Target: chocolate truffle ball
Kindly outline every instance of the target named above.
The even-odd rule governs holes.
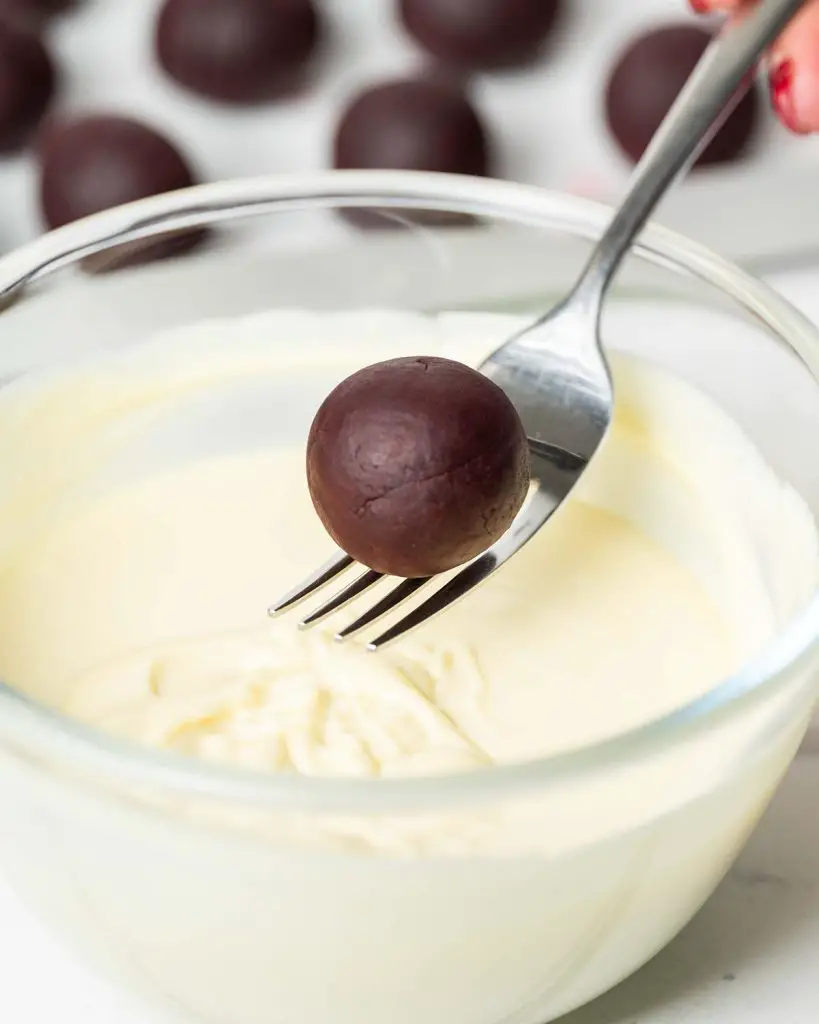
[[[341,169],[378,169],[415,170],[485,176],[490,172],[490,145],[485,127],[460,83],[438,76],[387,81],[367,89],[356,96],[345,110],[337,128],[334,146],[334,166]],[[465,222],[467,218],[431,211],[400,211],[400,216],[418,222],[433,224],[456,224]],[[350,211],[349,218],[369,226],[385,226],[391,222],[366,211]]]
[[[114,206],[193,185],[195,177],[187,161],[171,142],[151,127],[134,120],[117,116],[88,116],[80,119],[50,125],[40,143],[40,195],[43,217],[49,227],[54,228]],[[86,269],[100,270],[138,263],[188,250],[202,238],[202,232],[189,231],[164,235],[118,248],[85,261]]]
[[[320,23],[313,0],[166,0],[160,11],[156,32],[156,50],[161,65],[172,78],[186,88],[205,97],[232,104],[253,104],[274,99],[294,89],[299,83],[319,41]]]
[[[561,4],[559,0],[399,0],[400,12],[404,25],[417,41],[437,58],[456,67],[487,70],[528,64],[537,57],[555,24]]]
[[[75,6],[75,0],[0,0],[0,20],[30,29],[35,29],[39,28],[52,17]]]
[[[526,497],[529,481],[528,445],[520,418],[506,395],[490,379],[459,363],[436,357],[409,357],[382,362],[359,371],[340,384],[323,403],[311,427],[307,447],[308,484],[316,510],[335,542],[361,563],[385,574],[414,578],[436,574],[463,564],[483,552],[507,530]]]
[[[460,85],[443,78],[431,76],[426,78],[404,79],[388,81],[367,89],[354,98],[344,113],[336,132],[334,161],[337,168],[420,170],[484,176],[488,173],[489,161],[487,134],[480,118]]]
[[[0,22],[0,152],[7,153],[22,147],[30,138],[42,119],[53,97],[56,86],[56,74],[54,65],[44,43],[34,35]]]
[[[607,119],[612,133],[627,156],[636,162],[641,157],[649,142],[711,40],[711,33],[694,24],[676,24],[653,30],[635,40],[619,57],[607,85],[605,101]],[[759,119],[758,97],[753,88],[742,99],[698,159],[697,165],[725,163],[739,158],[749,146]]]

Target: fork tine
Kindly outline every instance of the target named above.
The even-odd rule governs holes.
[[[436,592],[373,641],[367,645],[368,650],[375,652],[420,626],[462,598],[492,575],[525,545],[555,510],[555,501],[545,490],[537,490],[524,514],[497,543],[480,557],[468,565]]]
[[[489,551],[476,561],[471,563],[456,576],[419,606],[414,609],[381,635],[367,645],[368,650],[376,652],[424,623],[464,596],[481,583],[503,563],[498,561]],[[514,553],[510,551],[505,561]]]
[[[348,569],[354,564],[354,559],[345,553],[340,551],[317,571],[295,589],[286,594],[279,602],[268,609],[268,615],[275,616],[295,606],[325,586]]]
[[[399,606],[415,594],[433,578],[406,579],[394,588],[371,608],[352,623],[336,634],[336,640],[343,641],[381,618]]]
[[[329,599],[299,622],[299,628],[304,629],[311,627],[347,605],[356,598],[370,589],[383,578],[383,574],[371,570],[367,570],[346,587],[333,597]]]

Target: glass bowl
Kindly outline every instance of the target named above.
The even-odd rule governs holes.
[[[6,838],[0,856],[10,879],[47,922],[100,971],[179,1015],[216,1024],[384,1024],[545,1024],[608,989],[655,954],[689,920],[722,877],[760,816],[809,726],[815,698],[819,601],[812,595],[784,614],[776,638],[743,669],[686,706],[634,730],[554,757],[441,778],[358,780],[268,776],[215,766],[121,743],[48,710],[49,693],[22,693],[11,678],[0,690],[0,806]],[[0,260],[4,380],[16,379],[68,359],[140,345],[151,332],[208,317],[235,316],[273,308],[540,311],[570,283],[610,212],[598,205],[509,183],[423,174],[354,172],[219,183],[119,208],[51,233]],[[692,242],[652,226],[622,274],[603,318],[606,345],[643,354],[716,399],[813,510],[819,509],[819,468],[810,448],[819,428],[819,338],[814,328],[769,288]],[[181,258],[93,277],[78,269],[80,261],[166,232],[212,228],[211,247]],[[750,495],[732,511],[773,593],[780,584],[783,537],[773,536]],[[16,556],[8,517],[16,485],[0,467],[0,522],[6,535],[0,558]],[[23,483],[66,456],[57,434],[45,437]],[[338,212],[366,207],[400,230],[356,230]],[[37,626],[47,646],[56,611],[42,593]],[[380,846],[354,840],[374,829],[398,839]],[[16,609],[10,628],[30,628],[31,609]],[[31,515],[49,498],[35,488]]]

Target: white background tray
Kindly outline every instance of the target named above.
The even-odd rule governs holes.
[[[319,169],[327,166],[334,124],[349,95],[365,84],[420,67],[424,57],[394,21],[394,0],[321,0],[330,30],[326,53],[317,61],[314,87],[295,101],[248,110],[222,107],[192,98],[165,80],[154,66],[152,34],[158,0],[86,0],[79,12],[56,23],[51,37],[65,77],[58,111],[113,110],[143,116],[180,141],[205,179]],[[615,54],[639,27],[691,17],[686,0],[564,0],[567,12],[559,36],[538,65],[526,72],[476,77],[471,86],[497,142],[499,175],[560,190],[573,189],[601,198],[614,198],[626,183],[629,167],[608,135],[602,116],[602,89]],[[729,255],[771,268],[792,261],[819,260],[819,204],[815,201],[819,158],[819,139],[795,139],[768,117],[755,156],[732,168],[701,170],[670,199],[660,219]],[[0,162],[0,250],[18,244],[39,230],[35,175],[30,156]],[[325,230],[338,233],[347,229],[328,220]]]

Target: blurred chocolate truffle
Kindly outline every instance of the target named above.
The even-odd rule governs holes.
[[[335,142],[335,167],[340,168],[422,170],[483,176],[488,173],[489,161],[487,133],[478,115],[461,87],[455,82],[432,76],[427,78],[393,80],[371,87],[355,97],[344,113],[337,130]]]
[[[611,132],[627,156],[635,162],[639,160],[657,129],[713,37],[709,31],[693,24],[676,24],[655,29],[634,40],[619,57],[608,81],[605,100],[606,113]],[[758,95],[752,85],[697,160],[697,165],[717,164],[737,160],[749,147],[759,120]]]
[[[416,578],[450,570],[481,554],[507,530],[526,497],[529,481],[529,457],[526,437],[519,416],[504,392],[480,373],[452,360],[433,357],[408,357],[381,362],[353,374],[330,394],[316,414],[307,443],[307,480],[316,511],[336,543],[363,564],[385,574]]]
[[[37,128],[52,100],[56,87],[56,73],[54,64],[42,40],[30,33],[0,22],[0,152],[7,153],[20,148],[27,143]]]
[[[77,6],[76,0],[0,0],[0,21],[4,21],[13,25],[31,29],[38,29],[52,17]]]
[[[313,0],[165,0],[159,14],[156,30],[156,50],[161,65],[174,80],[191,91],[214,100],[236,104],[254,104],[277,98],[291,91],[299,85],[320,38],[320,20]]]
[[[442,76],[387,81],[367,89],[355,97],[345,110],[337,127],[334,146],[334,166],[341,169],[384,169],[428,171],[483,176],[490,172],[490,145],[486,129],[460,83]],[[464,223],[469,218],[435,211],[400,211],[400,216],[419,222],[435,224]],[[369,225],[377,223],[377,213],[364,211],[350,211],[349,218]]]
[[[424,48],[441,61],[460,68],[484,70],[525,65],[536,59],[556,22],[561,5],[560,0],[399,0],[400,15],[406,28]]]
[[[147,197],[187,187],[195,183],[195,177],[186,159],[172,143],[153,128],[134,120],[118,116],[88,116],[78,119],[50,124],[44,132],[39,146],[40,168],[40,198],[44,221],[52,229],[105,209]],[[147,240],[131,243],[90,258],[84,263],[86,269],[101,270],[139,263],[189,250],[202,238],[202,231],[173,232]]]

